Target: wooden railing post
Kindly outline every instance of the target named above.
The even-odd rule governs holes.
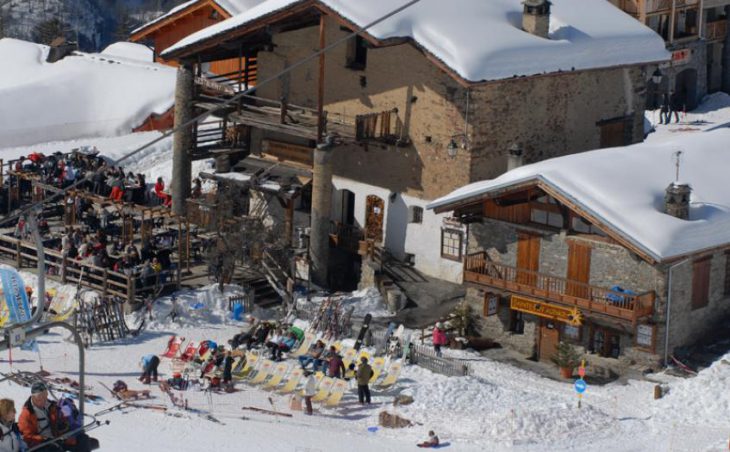
[[[108,282],[108,269],[104,267],[103,274],[103,278],[102,287],[103,289],[102,296],[106,297],[107,296]]]
[[[135,280],[134,276],[127,276],[127,301],[130,305],[134,302],[135,296]]]
[[[67,257],[65,254],[62,259],[61,274],[61,280],[63,284],[67,283],[66,271],[67,265]]]

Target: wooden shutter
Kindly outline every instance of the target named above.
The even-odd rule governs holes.
[[[568,265],[566,277],[568,281],[566,285],[566,293],[578,297],[586,299],[590,299],[590,287],[588,286],[590,279],[591,247],[574,241],[570,241],[569,246]]]
[[[692,301],[692,309],[696,309],[701,308],[707,305],[709,300],[709,288],[710,276],[711,258],[704,258],[693,263]]]
[[[536,273],[539,269],[540,236],[521,232],[518,234],[517,265],[518,269],[526,270],[528,271],[517,272],[517,282],[523,284],[534,286],[537,280]]]

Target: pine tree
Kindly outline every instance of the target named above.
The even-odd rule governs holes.
[[[65,36],[65,32],[69,29],[68,25],[57,18],[53,18],[40,23],[34,28],[33,35],[33,40],[38,43],[48,45],[56,38]]]

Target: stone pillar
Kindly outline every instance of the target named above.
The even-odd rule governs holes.
[[[315,284],[326,287],[328,286],[329,235],[332,194],[332,147],[327,145],[319,145],[314,151],[311,220],[311,228],[309,249],[312,266],[310,270],[312,279]]]
[[[191,192],[192,161],[190,155],[193,144],[193,127],[190,125],[175,131],[173,138],[173,166],[171,186],[172,204],[172,211],[179,215],[186,215],[186,201]],[[191,65],[181,65],[178,69],[177,73],[175,97],[174,123],[175,129],[193,118],[194,77]]]
[[[730,94],[730,6],[725,6],[725,13],[727,17],[726,21],[728,32],[723,43],[721,66],[722,82],[721,87],[722,91]]]

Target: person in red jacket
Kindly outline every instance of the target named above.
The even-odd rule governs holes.
[[[155,194],[161,201],[165,207],[170,207],[172,201],[171,196],[165,193],[165,185],[162,177],[158,177],[157,181],[154,187]]]
[[[432,340],[435,352],[438,357],[442,357],[441,346],[446,345],[448,342],[444,328],[443,324],[439,321],[433,329]]]

